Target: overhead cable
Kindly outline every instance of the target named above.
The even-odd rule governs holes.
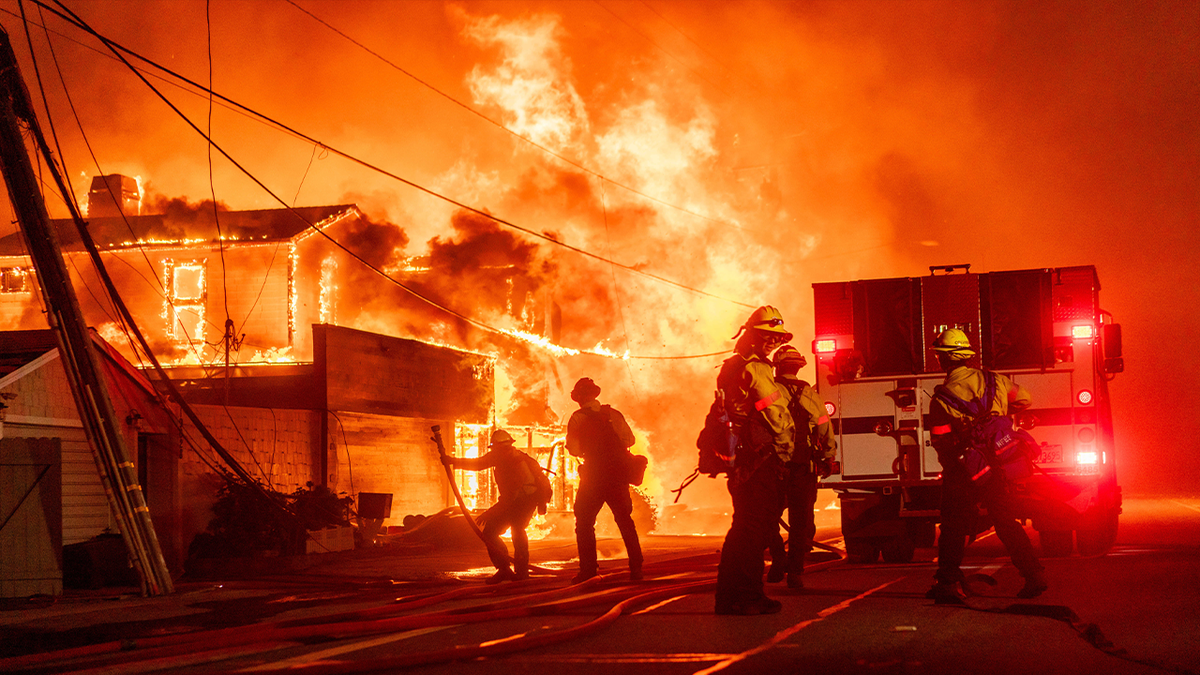
[[[392,277],[351,250],[306,219],[214,141],[152,84],[148,81],[144,75],[130,64],[107,40],[76,16],[79,26],[104,42],[127,67],[190,127],[207,141],[235,167],[261,188],[267,194],[297,218],[334,245],[374,272],[428,304],[483,330],[505,335],[562,353],[574,355],[585,353],[612,358],[635,358],[629,355],[619,355],[597,349],[583,350],[561,347],[550,342],[544,337],[491,326],[446,306]],[[708,357],[715,354],[690,356],[661,357],[651,356],[636,358],[651,359],[675,359]]]
[[[585,256],[677,288],[753,310],[757,306],[705,291],[643,270],[635,266],[613,261],[545,234],[519,225],[435,191],[318,140],[268,116],[215,92],[188,78],[103,36],[58,1],[69,17],[47,5],[49,10],[100,40],[132,71],[163,100],[168,100],[147,81],[142,72],[120,56],[122,52],[174,77],[203,92],[208,93],[293,135],[365,168],[486,219]],[[271,192],[273,198],[286,208],[287,203]],[[198,133],[207,138],[196,126],[179,113]],[[36,4],[43,5],[42,0],[30,0]],[[254,181],[266,190],[260,181]],[[599,177],[611,183],[610,179]]]
[[[434,86],[373,50],[298,4],[293,0],[284,0],[345,39],[411,79],[467,111],[526,143],[584,172],[639,196],[659,204],[696,217],[713,222],[728,223],[727,221],[698,213],[644,193],[630,186],[617,182],[522,135]]]

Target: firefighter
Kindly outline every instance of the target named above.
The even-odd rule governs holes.
[[[515,447],[515,440],[506,430],[498,429],[491,434],[488,453],[476,458],[442,456],[442,464],[476,472],[492,467],[499,494],[497,502],[480,516],[483,537],[492,562],[498,571],[485,582],[495,584],[508,580],[521,580],[529,577],[529,549],[526,528],[538,506],[538,481],[533,472],[536,462]],[[500,537],[510,527],[514,551],[513,562],[515,569],[511,568],[507,550]]]
[[[807,363],[806,358],[794,347],[784,344],[774,355],[775,378],[788,395],[788,408],[796,429],[795,452],[791,461],[787,463],[788,475],[785,498],[790,531],[785,560],[781,538],[776,527],[771,548],[772,562],[767,581],[775,582],[783,580],[785,572],[788,588],[803,589],[802,576],[805,556],[811,549],[815,531],[814,510],[817,494],[817,478],[828,478],[831,474],[837,446],[827,412],[811,386],[799,377],[799,372]]]
[[[763,584],[764,552],[777,529],[784,505],[787,465],[792,458],[794,446],[793,420],[787,408],[787,394],[775,381],[769,356],[779,346],[791,340],[792,336],[785,328],[779,311],[770,305],[756,309],[738,331],[734,355],[723,363],[717,382],[740,437],[735,464],[730,472],[727,486],[731,495],[733,510],[732,522],[723,544],[718,571],[715,607],[716,614],[747,615],[775,613],[782,609],[781,603],[765,596]]]
[[[1001,474],[980,487],[975,486],[961,459],[967,447],[970,419],[935,396],[930,405],[931,440],[943,469],[943,488],[936,582],[926,595],[938,604],[965,604],[960,586],[964,581],[961,565],[978,506],[981,502],[986,509],[996,532],[1025,581],[1018,598],[1035,598],[1047,589],[1043,568],[1036,556],[1026,532],[1017,520],[1013,493]],[[965,401],[973,401],[983,396],[986,386],[986,372],[966,365],[974,353],[965,332],[956,328],[948,328],[938,336],[931,347],[936,353],[940,366],[947,373],[943,386],[952,394]],[[1005,376],[996,372],[995,397],[990,403],[992,415],[1005,415],[1028,408],[1031,402],[1028,391]]]
[[[579,406],[568,421],[566,447],[570,455],[584,459],[579,471],[580,479],[574,505],[576,537],[580,568],[572,583],[580,583],[598,574],[598,567],[595,528],[596,519],[603,506],[607,504],[619,529],[627,552],[630,580],[641,581],[643,559],[639,539],[632,516],[633,505],[629,485],[628,448],[634,445],[635,437],[623,415],[611,406],[601,405],[597,399],[602,389],[591,379],[585,377],[577,381],[570,396]]]

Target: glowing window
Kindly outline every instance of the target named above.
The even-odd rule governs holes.
[[[173,335],[177,340],[188,341],[195,341],[202,340],[204,335],[204,317],[202,308],[186,307],[176,307],[175,314],[175,324],[173,328]]]
[[[19,267],[7,267],[0,269],[0,293],[24,293],[30,290],[28,283],[28,269]]]
[[[204,299],[205,283],[204,267],[196,265],[179,265],[173,271],[173,297],[174,301],[192,302]]]
[[[165,311],[165,315],[168,320],[167,334],[177,342],[199,342],[204,340],[206,319],[205,314],[207,291],[206,264],[205,260],[179,262],[171,260],[164,260],[164,274],[168,295]]]

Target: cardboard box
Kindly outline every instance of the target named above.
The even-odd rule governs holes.
[[[343,526],[311,531],[307,531],[308,537],[306,541],[306,554],[321,553],[354,549],[353,526]]]

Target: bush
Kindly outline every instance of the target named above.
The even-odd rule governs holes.
[[[214,517],[209,523],[206,531],[197,535],[189,547],[188,558],[216,558],[303,554],[306,531],[348,525],[352,497],[341,497],[323,486],[314,486],[311,482],[287,495],[266,487],[254,487],[228,479],[218,490],[213,508]]]

